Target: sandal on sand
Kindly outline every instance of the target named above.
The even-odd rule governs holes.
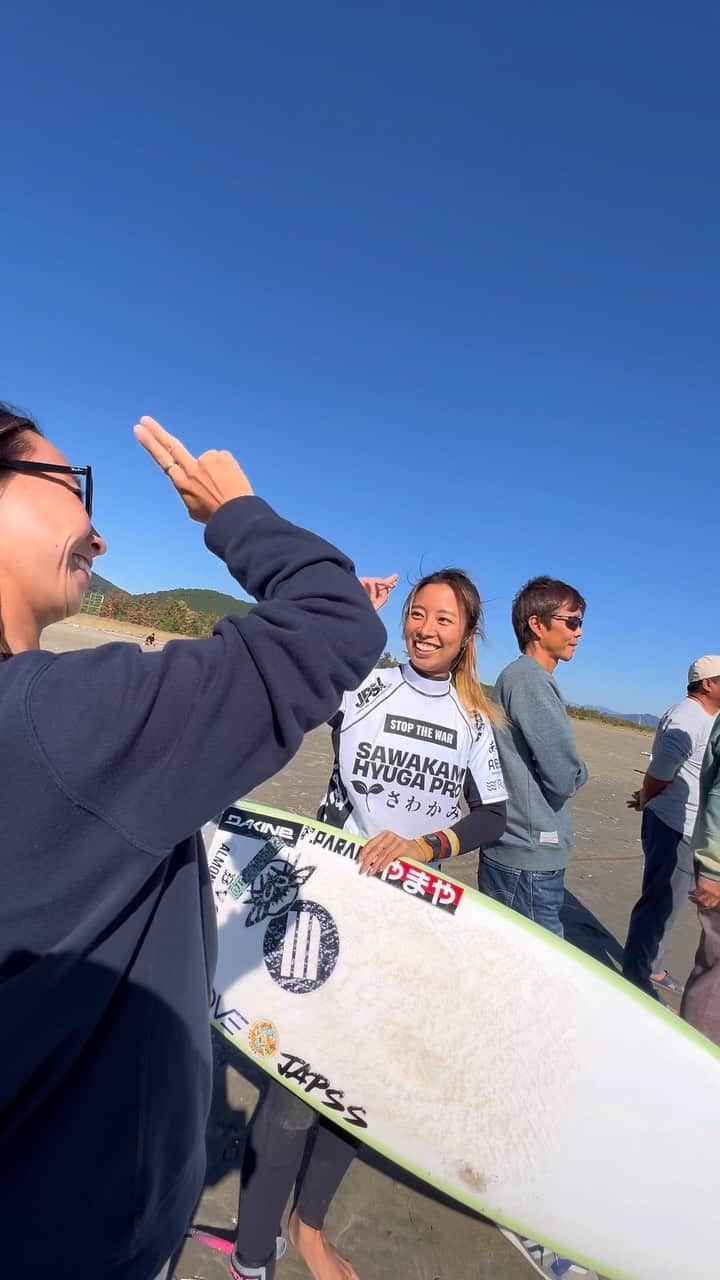
[[[500,1233],[522,1253],[526,1260],[537,1273],[549,1280],[580,1280],[581,1276],[585,1280],[599,1280],[597,1274],[541,1245],[506,1228],[499,1226]]]
[[[684,986],[675,979],[666,971],[662,978],[650,977],[650,981],[655,988],[666,991],[670,994],[677,996],[682,996],[684,992]]]
[[[275,1258],[271,1259],[265,1264],[258,1268],[252,1267],[247,1267],[237,1261],[233,1255],[230,1260],[230,1274],[234,1280],[275,1280]]]

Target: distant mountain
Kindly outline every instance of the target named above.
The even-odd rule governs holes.
[[[181,587],[157,592],[143,594],[143,599],[159,604],[173,600],[183,601],[193,612],[211,616],[223,617],[233,613],[241,616],[247,614],[253,606],[251,602],[212,590]]]
[[[620,713],[602,706],[590,706],[587,709],[601,714],[628,722],[643,727],[655,729],[660,724],[660,718],[650,713]]]
[[[122,592],[122,589],[117,586],[97,573],[93,572],[91,576],[90,591],[106,594],[113,592]]]
[[[212,617],[223,617],[232,613],[246,615],[252,607],[252,603],[217,591],[211,590],[183,587],[154,592],[132,594],[96,573],[92,573],[90,590],[108,596],[114,593],[124,597],[129,601],[140,600],[145,604],[162,605],[172,601],[183,601],[192,612]]]

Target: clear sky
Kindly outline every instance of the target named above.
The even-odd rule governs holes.
[[[718,164],[720,11],[716,4],[654,0],[467,0],[282,0],[263,6],[245,0],[93,2],[28,0],[3,12],[1,395],[32,411],[73,462],[95,465],[97,522],[111,545],[98,570],[130,590],[233,585],[130,436],[136,417],[150,412],[194,448],[231,447],[261,494],[289,517],[340,543],[364,573],[398,571],[403,581],[451,562],[469,568],[488,603],[482,675],[490,680],[516,653],[508,615],[513,593],[529,576],[546,571],[574,582],[588,598],[587,629],[577,657],[558,674],[569,699],[628,711],[660,711],[684,691],[686,664],[700,653],[720,651],[720,607],[713,550],[717,535],[720,186]],[[399,599],[386,613],[391,647],[399,654]]]

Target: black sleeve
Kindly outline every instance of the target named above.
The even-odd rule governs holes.
[[[463,853],[496,843],[505,830],[506,822],[506,805],[504,801],[484,805],[474,777],[468,767],[465,777],[464,794],[469,810],[468,814],[457,822],[451,829],[460,843],[459,853]]]
[[[115,826],[135,845],[163,855],[228,805],[279,770],[296,753],[304,734],[336,713],[344,692],[357,687],[374,665],[386,641],[385,631],[346,557],[319,538],[284,521],[259,498],[235,498],[219,509],[207,526],[206,541],[248,593],[261,601],[247,616],[224,618],[208,640],[170,642],[160,653],[142,653],[137,646],[123,642],[48,658],[29,690],[27,706],[30,728],[43,765],[75,803]]]
[[[333,766],[324,795],[316,812],[316,820],[341,829],[352,811],[342,779],[339,764],[340,738],[345,712],[345,699],[328,723],[332,731],[331,736],[333,756]]]
[[[464,853],[496,843],[505,830],[506,822],[506,805],[503,800],[489,805],[484,805],[471,809],[470,813],[453,825],[451,829],[461,844],[458,853]]]

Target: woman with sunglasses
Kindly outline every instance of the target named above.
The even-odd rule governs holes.
[[[318,818],[368,838],[358,859],[361,872],[378,875],[397,857],[430,862],[496,842],[504,827],[506,794],[491,725],[501,717],[484,692],[477,675],[476,637],[482,634],[482,605],[477,589],[464,572],[452,568],[424,577],[409,594],[402,613],[408,662],[397,669],[375,669],[354,693],[347,694],[332,721],[334,768]],[[236,1245],[230,1272],[238,1280],[272,1280],[282,1213],[300,1171],[310,1133],[315,1136],[290,1223],[290,1236],[315,1280],[357,1280],[356,1272],[324,1235],[324,1216],[358,1148],[353,1140],[277,1083],[270,1082],[252,1120],[243,1164]],[[363,579],[371,601],[379,608],[398,579]],[[464,795],[470,813],[461,817],[460,802]]]
[[[0,1068],[0,1190],[3,1271],[19,1280],[150,1280],[167,1274],[168,1260],[181,1241],[203,1184],[211,1066],[208,1006],[216,946],[215,917],[199,827],[228,804],[279,769],[295,753],[305,732],[331,715],[344,691],[359,684],[381,651],[385,635],[346,557],[321,540],[285,522],[258,498],[230,453],[210,451],[197,459],[150,418],[141,419],[135,434],[205,532],[206,544],[260,603],[246,616],[223,619],[209,640],[173,642],[153,655],[125,642],[57,656],[40,650],[41,629],[76,612],[105,542],[91,525],[90,468],[72,468],[32,421],[0,406],[0,728],[4,750],[0,794],[0,1017],[5,1047]]]

